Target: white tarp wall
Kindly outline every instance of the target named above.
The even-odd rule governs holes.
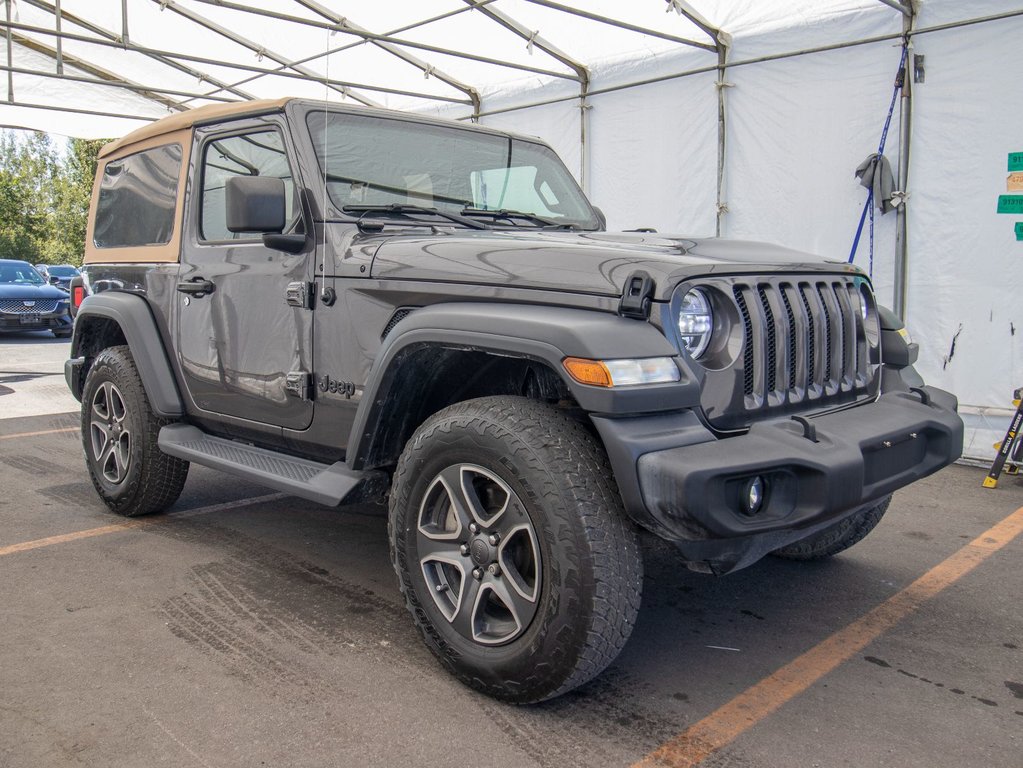
[[[918,368],[928,382],[958,394],[967,424],[967,457],[991,459],[993,442],[1005,434],[1013,389],[1023,384],[1023,244],[1015,241],[1012,216],[995,214],[997,197],[1006,191],[1007,153],[1023,150],[1023,99],[1016,66],[1023,37],[1023,16],[916,36],[911,52],[925,55],[925,81],[915,85],[910,183],[907,325],[922,348]],[[885,41],[727,69],[727,134],[724,236],[771,241],[836,259],[847,258],[867,192],[852,175],[857,165],[877,147],[901,54],[899,41]],[[659,231],[711,236],[715,232],[717,141],[716,71],[589,97],[588,193],[606,214],[610,228],[656,227]],[[704,3],[693,3],[712,21],[733,35],[730,62],[901,32],[901,15],[877,2],[850,2],[822,19],[808,2],[785,4],[788,13],[771,17],[776,3],[721,2],[719,17]],[[483,117],[482,123],[545,138],[575,172],[580,165],[578,100]],[[708,66],[708,53],[680,49],[640,61],[592,67],[593,89]],[[1019,9],[1019,2],[930,0],[922,3],[916,26],[922,28]],[[876,214],[873,275],[880,302],[892,305],[896,214]],[[570,86],[487,98],[490,110],[572,92]],[[897,174],[900,123],[897,104],[885,151]],[[855,263],[868,269],[868,233],[865,226]]]

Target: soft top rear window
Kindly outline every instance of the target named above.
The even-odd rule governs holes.
[[[181,144],[167,144],[110,161],[104,166],[95,218],[94,243],[97,248],[110,248],[161,245],[169,243],[173,234],[179,177],[182,158]]]

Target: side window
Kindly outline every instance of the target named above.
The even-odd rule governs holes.
[[[96,210],[93,239],[96,248],[111,248],[168,244],[173,234],[178,185],[182,156],[182,147],[178,144],[171,144],[143,151],[107,162],[104,167]]]
[[[295,186],[281,134],[275,130],[266,130],[217,139],[204,145],[202,161],[202,191],[200,215],[200,239],[206,241],[242,240],[258,238],[258,233],[238,233],[228,231],[226,224],[226,208],[225,189],[227,180],[234,176],[259,176],[281,178],[285,183],[287,209],[292,221],[297,216]]]

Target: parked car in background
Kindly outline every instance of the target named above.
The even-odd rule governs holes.
[[[75,267],[71,265],[54,265],[36,264],[36,269],[43,277],[46,281],[66,291],[70,291],[70,284],[72,279],[80,274],[79,270]]]
[[[0,259],[0,331],[49,330],[58,338],[67,338],[72,334],[73,322],[69,312],[70,298],[67,292],[50,283],[30,264],[24,261]]]

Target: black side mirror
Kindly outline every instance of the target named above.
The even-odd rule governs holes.
[[[286,220],[286,202],[284,181],[278,178],[254,176],[233,176],[226,181],[226,217],[227,229],[232,232],[249,232],[280,233],[284,228]]]
[[[59,283],[60,282],[60,278],[58,276],[54,275],[50,275],[48,278],[48,283],[51,285],[55,285]]]

